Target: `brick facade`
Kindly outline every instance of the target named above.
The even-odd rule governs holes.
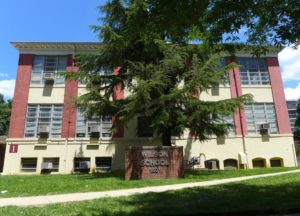
[[[65,138],[75,137],[76,129],[76,116],[77,112],[76,105],[76,100],[78,93],[78,81],[76,80],[71,80],[67,79],[65,83],[64,107],[63,111],[62,130],[62,137]],[[70,73],[74,72],[78,72],[79,68],[74,65],[74,63],[72,55],[68,55],[67,60],[67,66],[66,71]]]
[[[122,123],[118,123],[116,120],[115,116],[113,116],[112,119],[113,126],[117,129],[113,132],[112,137],[115,138],[119,138],[124,137],[124,125]],[[113,100],[120,100],[124,99],[124,87],[122,83],[118,83],[114,88]],[[118,75],[119,73],[120,67],[119,67],[115,69],[114,70],[114,75]]]
[[[230,89],[231,93],[231,97],[234,98],[242,96],[242,89],[241,84],[240,73],[239,68],[232,68],[234,69],[230,69],[229,73]],[[247,135],[247,126],[245,114],[244,110],[237,108],[237,109],[234,116],[234,121],[236,133],[236,135],[243,135],[243,136]],[[227,58],[227,63],[236,62],[236,58],[232,58]]]
[[[15,88],[10,121],[9,133],[8,138],[24,138],[24,132],[26,119],[27,105],[29,93],[29,90],[31,75],[33,60],[33,55],[29,54],[20,54],[19,59],[17,74]]]
[[[272,86],[272,91],[274,104],[276,115],[278,126],[278,132],[281,134],[291,134],[291,129],[288,115],[288,111],[285,97],[284,93],[283,82],[281,76],[278,59],[275,57],[268,57],[267,60],[269,74],[271,86]]]
[[[125,151],[125,180],[136,179],[147,179],[170,178],[180,178],[184,176],[183,167],[183,147],[139,147],[135,148],[130,148]]]

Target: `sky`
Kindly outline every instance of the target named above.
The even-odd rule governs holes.
[[[98,18],[100,17],[97,7],[104,4],[105,0],[48,0],[0,0],[0,89],[0,93],[4,95],[6,99],[12,98],[13,94],[17,68],[18,56],[18,51],[9,43],[14,41],[25,42],[93,42],[98,41],[97,35],[90,29],[89,25],[99,24]],[[296,50],[291,48],[286,48],[279,53],[279,61],[283,78],[286,98],[289,100],[295,100],[300,98],[300,49]]]

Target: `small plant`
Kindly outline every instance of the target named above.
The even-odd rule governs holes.
[[[97,171],[95,166],[94,165],[91,169],[91,173],[94,174],[98,173],[97,172]]]

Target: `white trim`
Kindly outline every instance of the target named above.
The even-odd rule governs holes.
[[[235,53],[235,56],[238,57],[257,57],[254,55],[249,53],[248,51],[248,53],[241,51],[239,51]],[[282,50],[280,50],[277,52],[275,51],[266,53],[264,56],[263,53],[260,57],[260,58],[269,57],[278,57],[278,53]]]
[[[99,53],[96,51],[92,51],[86,50],[88,51],[83,51],[65,50],[40,50],[27,49],[23,50],[20,50],[19,53],[22,54],[26,54],[43,55],[69,55],[89,53],[90,54],[95,54]]]

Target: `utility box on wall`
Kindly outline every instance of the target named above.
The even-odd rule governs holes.
[[[150,147],[131,147],[125,150],[125,180],[136,179],[148,179],[171,178],[182,178],[184,174],[183,163],[183,147],[158,147],[156,146]]]

